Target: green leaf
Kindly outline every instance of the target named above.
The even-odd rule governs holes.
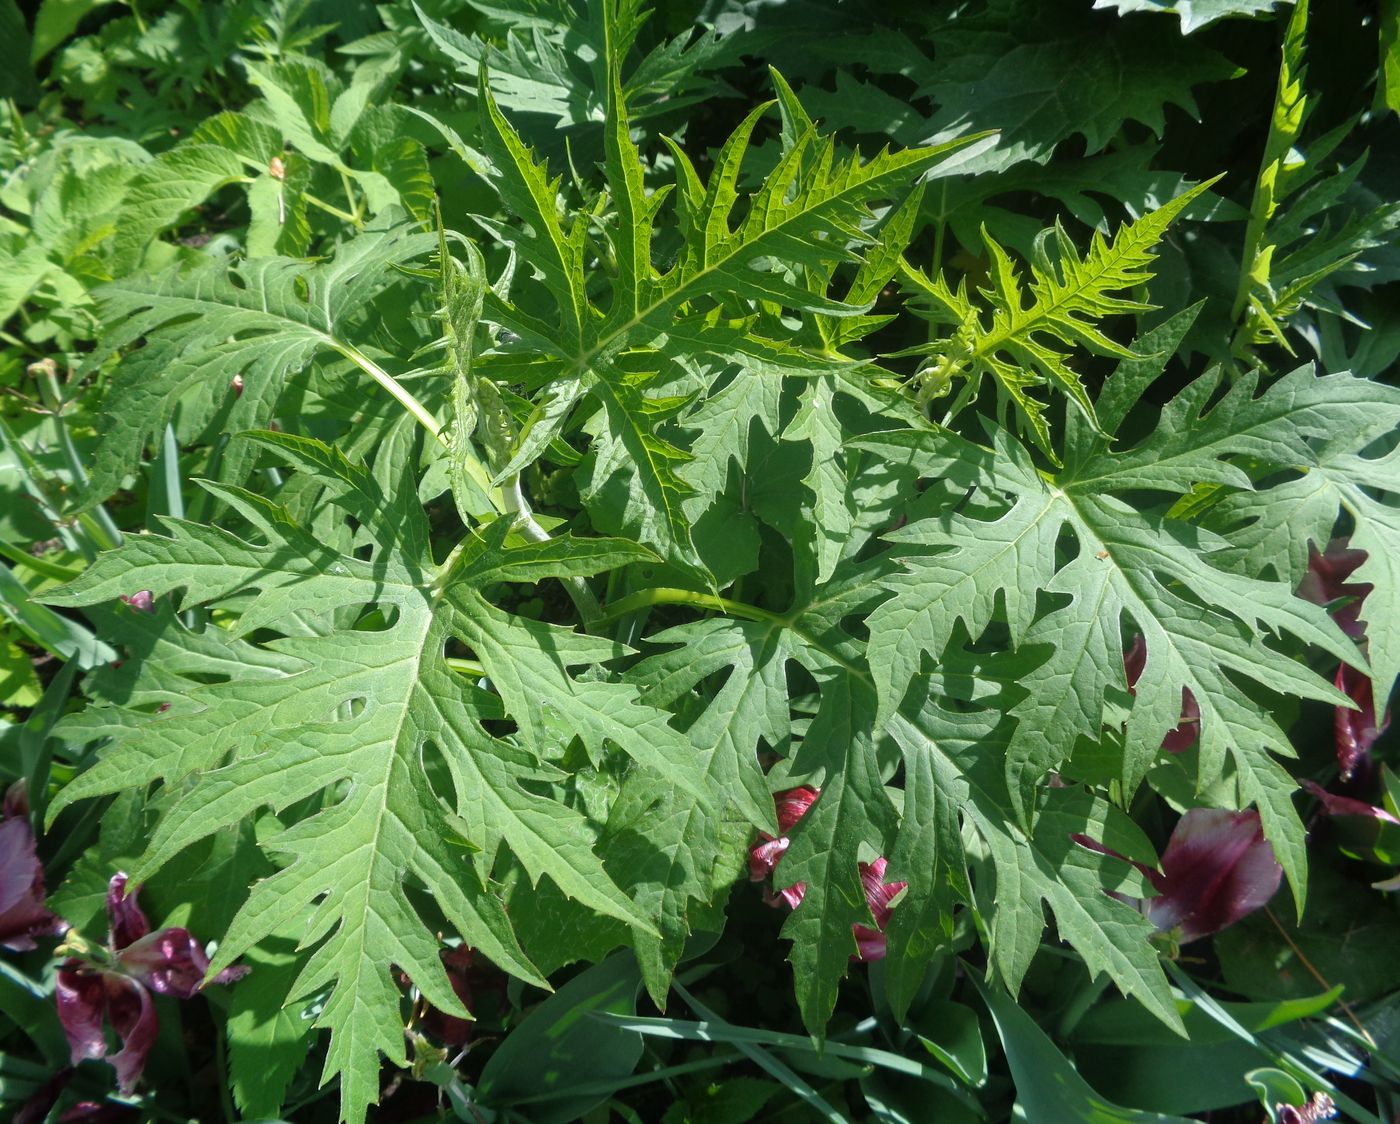
[[[601,400],[609,416],[583,494],[591,512],[610,530],[624,529],[683,567],[698,569],[686,503],[685,452],[656,432],[684,404],[645,390],[669,364],[731,358],[739,338],[726,311],[737,301],[756,310],[769,301],[799,311],[845,317],[861,314],[875,294],[857,291],[863,304],[849,304],[789,275],[804,271],[825,280],[836,263],[866,261],[866,251],[879,256],[883,242],[861,228],[875,223],[869,205],[910,187],[973,137],[908,152],[882,152],[869,160],[838,157],[833,142],[808,128],[763,180],[738,219],[739,175],[754,130],[768,106],[753,110],[721,147],[707,184],[701,180],[690,157],[668,138],[676,169],[674,185],[647,193],[645,165],[631,135],[626,94],[620,85],[618,47],[610,38],[604,169],[615,209],[609,256],[616,261],[605,301],[591,302],[585,264],[590,222],[601,203],[569,213],[560,198],[560,179],[552,178],[498,109],[485,76],[480,79],[483,136],[494,170],[488,173],[505,207],[524,227],[486,225],[504,239],[533,277],[511,277],[508,300],[500,284],[484,315],[523,338],[521,345],[556,358],[565,378],[580,381]],[[682,248],[664,271],[652,259],[653,228],[666,212],[672,203],[683,237]],[[757,357],[791,355],[796,369],[804,357],[785,342],[750,330],[740,350]],[[551,401],[567,405],[576,395],[556,388]],[[831,359],[812,356],[808,368],[831,366]],[[562,406],[548,433],[563,425]],[[908,237],[901,226],[888,237]]]
[[[1125,994],[1133,995],[1166,1024],[1179,1030],[1181,1022],[1149,937],[1153,926],[1134,908],[1107,896],[1110,890],[1143,897],[1147,883],[1127,864],[1077,845],[1075,837],[1088,836],[1137,861],[1153,862],[1151,847],[1132,821],[1105,801],[1077,788],[1045,791],[1034,830],[1028,834],[1015,825],[1008,789],[995,764],[1010,739],[1012,723],[989,712],[959,713],[930,701],[916,717],[896,716],[889,728],[911,769],[927,757],[947,787],[950,803],[982,840],[991,862],[976,880],[976,905],[986,925],[991,964],[1010,990],[1016,992],[1042,939],[1045,923],[1043,903],[1050,905],[1059,934],[1079,952],[1092,975],[1105,972]],[[910,877],[912,891],[929,881],[921,871],[906,868],[887,871],[887,877]]]
[[[1377,105],[1381,104],[1400,114],[1400,5],[1394,0],[1381,0],[1381,14],[1378,20],[1380,35],[1381,69],[1376,93]]]
[[[673,785],[659,791],[647,777],[626,779],[598,846],[606,864],[647,915],[659,917],[660,938],[636,934],[636,954],[653,1001],[664,1004],[671,973],[683,950],[693,911],[714,901],[740,874],[744,852],[756,828],[774,829],[772,802],[757,757],[761,740],[775,746],[788,734],[788,695],[785,666],[793,653],[788,632],[763,622],[712,621],[683,626],[650,636],[651,643],[677,645],[640,663],[628,677],[643,687],[642,701],[657,706],[672,704],[703,679],[727,669],[727,679],[686,731],[705,775],[705,788],[717,797],[710,805],[693,800]]]
[[[783,934],[794,941],[790,955],[799,1006],[808,1030],[819,1034],[834,1008],[837,986],[857,948],[852,929],[855,924],[874,926],[856,860],[863,853],[882,854],[894,824],[894,814],[880,780],[870,729],[875,700],[869,686],[846,676],[837,676],[823,684],[820,706],[796,762],[808,774],[819,767],[826,773],[820,796],[791,833],[791,845],[780,860],[774,875],[775,885],[807,884],[803,900],[784,925]]]
[[[165,152],[146,165],[130,180],[117,219],[117,230],[112,253],[112,270],[117,274],[130,272],[138,266],[149,243],[160,232],[176,224],[184,213],[200,204],[222,187],[246,179],[246,171],[240,156],[220,146],[190,142]]]
[[[84,502],[88,507],[114,492],[135,467],[147,442],[168,424],[179,404],[183,421],[197,431],[218,415],[225,431],[237,432],[266,425],[272,419],[288,378],[317,356],[337,356],[372,374],[380,368],[355,342],[376,301],[393,282],[393,267],[426,253],[433,238],[400,225],[386,226],[346,243],[330,261],[317,264],[278,257],[259,258],[230,268],[218,263],[113,281],[97,291],[97,302],[106,326],[102,348],[88,361],[90,370],[140,339],[144,345],[124,355],[105,397],[99,427],[100,437]],[[234,439],[222,457],[220,478],[237,484],[251,468],[254,452],[249,443]],[[235,375],[243,380],[241,394],[233,391]]]
[[[811,447],[812,468],[802,481],[812,497],[810,520],[816,535],[817,582],[824,582],[830,578],[854,529],[855,518],[849,504],[847,475],[841,454],[846,432],[835,412],[835,387],[830,375],[809,379],[802,393],[802,406],[782,434],[784,440],[803,442]]]
[[[965,1083],[979,1088],[986,1083],[988,1074],[985,1048],[977,1015],[971,1008],[948,1000],[924,1005],[909,1025],[925,1048]]]
[[[1098,1095],[1083,1079],[1036,1022],[1010,999],[993,987],[979,985],[979,990],[990,1011],[1006,1052],[1017,1092],[1016,1111],[1028,1119],[1059,1119],[1076,1124],[1189,1124],[1186,1118],[1143,1112],[1115,1105]]]
[[[530,1120],[548,1124],[575,1120],[609,1097],[609,1091],[587,1091],[587,1087],[622,1081],[632,1073],[641,1058],[644,1044],[639,1036],[589,1016],[596,1011],[621,1016],[634,1014],[641,980],[635,960],[624,951],[586,970],[533,1010],[492,1055],[481,1074],[478,1091],[486,1105],[501,1109],[523,1104]]]
[[[1032,263],[1028,303],[1018,268],[984,230],[982,238],[992,262],[985,295],[991,307],[989,321],[968,291],[965,278],[954,291],[941,274],[935,281],[905,263],[902,271],[934,323],[954,326],[953,337],[915,350],[928,355],[924,369],[934,381],[930,393],[942,393],[949,379],[962,376],[974,385],[989,373],[1015,406],[1036,444],[1050,453],[1050,438],[1043,405],[1029,391],[1046,384],[1063,393],[1096,428],[1094,408],[1080,376],[1069,366],[1065,347],[1082,347],[1097,354],[1129,358],[1134,354],[1102,333],[1095,325],[1108,316],[1150,308],[1145,303],[1112,294],[1144,284],[1152,277],[1153,250],[1174,218],[1215,180],[1200,184],[1136,221],[1121,226],[1110,243],[1096,230],[1084,260],[1060,226],[1054,227],[1056,258]]]
[[[1121,14],[1148,12],[1178,15],[1182,33],[1188,35],[1222,19],[1240,17],[1256,17],[1265,13],[1270,13],[1292,0],[1179,0],[1175,3],[1158,0],[1095,0],[1094,8],[1114,8]]]
[[[895,533],[906,573],[885,580],[895,596],[870,615],[870,658],[884,716],[894,712],[917,674],[923,653],[941,656],[960,621],[975,639],[988,625],[1000,599],[1013,645],[1047,654],[1020,679],[1027,695],[1011,709],[1018,725],[1008,747],[1007,775],[1017,816],[1027,816],[1039,778],[1065,761],[1076,738],[1100,738],[1109,691],[1125,691],[1124,636],[1136,631],[1145,637],[1149,661],[1133,703],[1122,764],[1124,784],[1135,786],[1156,758],[1162,737],[1180,720],[1182,689],[1189,690],[1201,709],[1201,775],[1204,784],[1222,775],[1227,759],[1237,772],[1241,801],[1255,802],[1297,895],[1303,891],[1304,865],[1302,826],[1288,798],[1293,785],[1269,753],[1292,755],[1284,730],[1242,694],[1231,676],[1240,675],[1288,695],[1342,702],[1335,689],[1263,641],[1284,632],[1362,667],[1360,656],[1322,615],[1292,595],[1293,585],[1249,577],[1213,566],[1209,556],[1224,543],[1190,526],[1135,511],[1111,493],[1145,486],[1138,464],[1162,462],[1169,447],[1183,464],[1175,488],[1168,469],[1146,486],[1176,491],[1199,479],[1249,480],[1227,458],[1248,450],[1295,463],[1313,433],[1345,431],[1361,399],[1386,399],[1370,384],[1347,375],[1319,378],[1305,368],[1253,398],[1253,380],[1243,379],[1212,415],[1186,435],[1186,418],[1197,420],[1217,381],[1210,375],[1190,385],[1163,411],[1161,426],[1135,449],[1089,456],[1050,481],[1031,472],[1028,454],[999,435],[998,448],[1021,469],[994,482],[1014,496],[1009,504],[987,492],[988,514],[955,512],[915,522]],[[931,433],[922,440],[931,474],[957,448]],[[1047,613],[1036,605],[1041,590],[1069,599]],[[1056,553],[1068,531],[1076,552],[1067,563]],[[1237,438],[1222,435],[1237,416],[1243,430]]]
[[[375,547],[371,559],[341,554],[312,536],[274,503],[228,485],[205,485],[249,521],[264,541],[259,545],[198,524],[170,520],[171,536],[134,537],[49,598],[69,605],[101,602],[139,580],[158,597],[181,587],[190,606],[248,593],[237,631],[244,636],[326,603],[378,605],[391,622],[380,631],[335,630],[323,635],[287,635],[257,646],[232,635],[218,641],[238,669],[214,684],[196,684],[200,660],[160,665],[169,712],[152,714],[141,702],[86,712],[104,721],[77,727],[74,737],[111,736],[99,762],[61,794],[50,814],[80,799],[161,780],[170,792],[169,805],[133,878],[143,878],[183,848],[266,805],[278,810],[324,792],[325,810],[294,823],[264,844],[285,865],[255,887],[220,946],[215,972],[315,903],[303,942],[317,947],[300,969],[291,1000],[330,989],[317,1023],[333,1031],[325,1074],[342,1073],[342,1114],[355,1121],[378,1096],[377,1052],[404,1065],[398,993],[386,968],[396,963],[440,1010],[458,1010],[431,936],[404,893],[405,872],[428,889],[459,934],[504,968],[542,984],[515,944],[508,918],[482,874],[503,846],[534,880],[546,875],[583,905],[650,931],[650,924],[605,874],[582,816],[528,789],[558,773],[545,762],[561,737],[579,736],[594,755],[608,742],[694,792],[701,791],[687,741],[669,727],[665,713],[639,703],[633,686],[572,678],[567,668],[614,658],[618,646],[505,614],[479,594],[483,576],[589,572],[610,555],[561,552],[555,544],[525,548],[518,571],[500,540],[436,566],[426,554],[426,528],[409,489],[386,498],[367,472],[313,439],[261,433],[254,442],[330,488],[331,501],[359,523]],[[449,638],[465,643],[482,665],[519,735],[511,743],[485,733],[489,697],[461,683],[442,656]],[[468,825],[477,863],[450,842]],[[452,803],[445,804],[427,770],[441,770]]]
[[[80,22],[89,12],[112,2],[112,0],[42,0],[35,18],[34,37],[29,61],[37,63],[54,49],[75,30]]]
[[[275,1119],[280,1116],[287,1089],[311,1044],[312,1021],[295,1008],[283,1006],[301,965],[290,940],[265,943],[249,950],[242,959],[252,970],[230,993],[228,1024],[230,1083],[234,1099],[246,1117]]]
[[[43,689],[29,656],[6,636],[0,632],[0,699],[6,707],[28,708],[33,706],[42,698]]]
[[[1231,78],[1236,70],[1223,56],[1194,42],[1163,34],[1161,26],[1139,19],[1116,21],[1086,11],[1021,3],[1016,0],[991,0],[981,12],[949,21],[937,37],[934,64],[916,75],[922,89],[939,107],[922,135],[938,137],[955,128],[998,129],[1001,134],[996,148],[968,171],[999,171],[1027,159],[1044,164],[1064,139],[1082,135],[1086,154],[1095,154],[1120,136],[1125,123],[1134,120],[1160,136],[1166,124],[1166,107],[1175,106],[1194,117],[1198,112],[1192,90],[1199,85]]]

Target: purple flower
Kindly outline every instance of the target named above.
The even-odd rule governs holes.
[[[52,1111],[74,1076],[74,1068],[66,1066],[61,1068],[22,1105],[13,1119],[13,1124],[41,1124],[50,1119]],[[64,1110],[58,1117],[58,1124],[128,1124],[138,1118],[137,1110],[128,1106],[81,1101]]]
[[[1264,837],[1258,811],[1237,812],[1212,809],[1191,809],[1180,819],[1161,858],[1161,873],[1146,872],[1159,896],[1141,902],[1142,911],[1160,932],[1179,931],[1182,943],[1218,932],[1265,905],[1278,889],[1283,871]]]
[[[6,793],[0,818],[0,950],[25,951],[36,948],[35,937],[60,935],[66,928],[65,924],[45,908],[45,888],[42,867],[37,856],[36,842],[28,820],[28,802],[23,782],[16,781]]]
[[[507,998],[505,976],[488,961],[480,960],[475,950],[465,944],[450,948],[441,949],[439,954],[454,992],[465,1008],[476,1016],[483,1006],[504,1010]],[[425,1034],[446,1047],[460,1047],[468,1045],[475,1036],[477,1026],[473,1021],[445,1013],[425,1000],[422,1005],[421,1027]],[[407,974],[401,974],[402,983],[409,984]],[[491,996],[491,1002],[484,1001]]]
[[[137,901],[138,887],[126,893],[127,875],[119,872],[110,881],[106,901],[110,929],[106,955],[96,959],[69,958],[58,971],[56,997],[59,1017],[68,1040],[73,1064],[109,1056],[103,1018],[112,1025],[122,1043],[122,1049],[110,1057],[121,1092],[130,1094],[140,1076],[159,1027],[151,993],[189,999],[199,990],[210,963],[202,948],[184,927],[169,927],[153,932]],[[214,983],[228,983],[246,974],[247,968],[230,968],[216,976]]]
[[[1333,1119],[1336,1115],[1336,1107],[1331,1097],[1324,1093],[1316,1092],[1309,1103],[1301,1108],[1284,1104],[1275,1105],[1279,1124],[1317,1124],[1321,1121]]]
[[[1126,857],[1083,835],[1076,834],[1071,838],[1089,849],[1129,861],[1145,875],[1159,896],[1146,899],[1121,898],[1136,906],[1156,926],[1158,933],[1171,934],[1177,944],[1203,938],[1226,928],[1267,903],[1277,890],[1283,873],[1268,842],[1264,839],[1258,812],[1192,808],[1179,821],[1162,856],[1159,871]]]
[[[1200,722],[1200,710],[1196,699],[1188,688],[1182,687],[1182,706],[1180,723],[1164,737],[1161,748],[1172,753],[1180,753],[1195,744],[1199,736]],[[1147,656],[1145,638],[1140,634],[1136,634],[1132,644],[1123,656],[1130,694],[1135,695],[1136,684],[1145,668]]]
[[[1374,806],[1362,800],[1330,793],[1311,781],[1303,781],[1305,788],[1319,800],[1325,813],[1331,820],[1336,838],[1342,852],[1354,858],[1393,867],[1400,862],[1400,819],[1386,808]],[[1397,888],[1398,875],[1381,883],[1372,883],[1377,889],[1393,890]]]

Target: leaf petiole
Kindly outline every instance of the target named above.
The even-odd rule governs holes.
[[[701,592],[665,587],[655,587],[638,591],[612,603],[603,610],[601,620],[608,621],[647,607],[664,604],[686,605],[699,609],[714,611],[747,620],[784,625],[784,619],[779,615],[753,605]]]

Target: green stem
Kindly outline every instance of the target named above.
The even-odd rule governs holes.
[[[333,216],[358,227],[361,221],[354,215],[326,202],[307,192],[303,192],[302,197],[310,204]]]
[[[82,490],[86,490],[89,479],[81,458],[72,441],[63,414],[65,403],[57,376],[56,364],[51,360],[44,360],[29,366],[29,371],[36,379],[41,397],[51,414],[65,463],[74,482]],[[99,503],[91,511],[80,516],[79,521],[100,550],[110,550],[121,544],[123,535],[104,506]]]
[[[350,219],[357,228],[362,226],[363,209],[360,202],[356,198],[350,179],[346,172],[342,170],[339,174],[347,201],[352,211]]]
[[[501,510],[515,517],[516,526],[524,536],[534,542],[541,543],[550,541],[550,536],[535,520],[522,491],[519,473],[504,480],[501,489],[502,505]],[[603,620],[602,610],[593,591],[582,577],[574,575],[562,579],[563,585],[579,611],[584,630],[592,633]]]
[[[655,587],[639,591],[610,604],[603,612],[602,621],[610,620],[649,607],[662,604],[686,605],[694,608],[719,612],[743,619],[780,625],[785,623],[781,616],[759,607],[706,593],[673,588]]]
[[[450,444],[444,434],[444,427],[428,409],[394,377],[351,344],[327,336],[326,344],[353,363],[383,388],[398,402],[445,448]],[[498,489],[491,487],[491,475],[479,459],[468,455],[465,466],[466,472],[488,498],[498,512],[508,511]]]
[[[478,677],[483,677],[487,674],[484,666],[476,661],[463,658],[447,657],[445,661],[451,670],[460,674]]]

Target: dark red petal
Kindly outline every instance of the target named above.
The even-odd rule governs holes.
[[[809,786],[800,786],[775,794],[774,798],[776,806],[779,825],[782,833],[790,831],[816,800],[820,791]]]
[[[1320,801],[1328,816],[1354,816],[1378,819],[1394,824],[1400,825],[1400,820],[1383,808],[1371,805],[1363,801],[1330,793],[1311,780],[1305,780],[1302,785]]]
[[[140,1077],[158,1031],[158,1019],[150,993],[135,981],[110,973],[102,973],[106,991],[108,1015],[124,1047],[108,1059],[116,1071],[119,1090],[126,1095],[131,1093]]]
[[[472,1021],[447,1014],[429,1004],[422,1020],[423,1031],[446,1046],[461,1046],[466,1044],[472,1036]],[[464,945],[453,949],[440,951],[440,957],[448,975],[449,981],[457,997],[470,1012],[474,1006],[470,976],[474,960],[473,950]]]
[[[60,1068],[28,1098],[13,1119],[12,1124],[44,1124],[57,1101],[72,1078],[74,1071],[71,1066],[65,1066]]]
[[[1365,626],[1360,623],[1359,616],[1365,597],[1373,587],[1368,583],[1350,583],[1346,581],[1367,558],[1366,552],[1348,548],[1348,538],[1332,539],[1324,553],[1318,554],[1315,544],[1309,543],[1309,559],[1308,570],[1296,591],[1296,595],[1319,605],[1328,605],[1345,596],[1353,600],[1334,611],[1333,619],[1346,634],[1354,639],[1360,639],[1365,633]]]
[[[55,996],[58,1015],[70,1048],[71,1060],[75,1065],[86,1059],[99,1059],[106,1056],[107,1047],[103,1031],[103,1015],[106,1005],[106,994],[101,974],[84,970],[79,962],[70,960],[57,973]]]
[[[1180,724],[1165,736],[1161,748],[1171,753],[1179,753],[1195,744],[1199,735],[1200,710],[1196,700],[1188,688],[1182,687],[1182,715]],[[1125,669],[1130,693],[1135,694],[1136,685],[1146,667],[1147,651],[1145,639],[1141,634],[1135,634],[1132,644],[1123,656]]]
[[[210,983],[217,985],[226,985],[237,981],[247,976],[251,970],[250,966],[236,965],[224,969],[217,974]]]
[[[141,590],[129,596],[123,594],[119,599],[135,611],[151,614],[155,612],[152,590]]]
[[[1258,813],[1194,808],[1181,818],[1163,854],[1159,896],[1142,902],[1144,914],[1163,932],[1179,928],[1182,942],[1197,939],[1225,928],[1266,903],[1276,891],[1283,873],[1268,842],[1264,839]]]
[[[871,864],[859,863],[859,870],[868,905],[879,929],[883,930],[888,923],[891,911],[891,903],[909,884],[905,881],[883,883],[883,878],[888,865],[885,857],[879,857]]]
[[[881,855],[872,864],[859,863],[858,868],[868,906],[877,925],[876,930],[862,924],[854,924],[852,928],[858,951],[855,959],[869,961],[882,959],[886,954],[886,939],[883,931],[888,924],[892,910],[891,902],[909,885],[904,881],[884,883],[883,878],[888,865],[887,860]]]
[[[1337,759],[1343,781],[1350,779],[1360,764],[1368,758],[1370,750],[1377,739],[1388,728],[1390,717],[1389,710],[1378,723],[1370,677],[1343,663],[1338,669],[1334,684],[1360,706],[1358,711],[1338,706],[1334,712],[1334,729]]]
[[[1145,639],[1141,634],[1135,634],[1132,644],[1123,656],[1125,671],[1130,692],[1134,692],[1137,683],[1145,667],[1147,654]]]
[[[1200,708],[1189,688],[1182,688],[1182,722],[1165,736],[1161,748],[1172,753],[1179,753],[1193,746],[1198,739],[1200,728]]]
[[[42,887],[42,869],[38,860],[34,837],[27,821],[23,819],[7,819],[0,822],[0,916],[25,901],[30,896],[37,877]]]
[[[198,990],[209,965],[207,956],[188,931],[181,927],[171,927],[146,935],[116,952],[116,960],[122,969],[157,994],[171,995],[181,999],[191,998]]]
[[[127,891],[127,874],[119,872],[110,879],[106,900],[110,929],[110,943],[113,950],[121,950],[150,933],[150,924],[138,903],[139,886]]]

